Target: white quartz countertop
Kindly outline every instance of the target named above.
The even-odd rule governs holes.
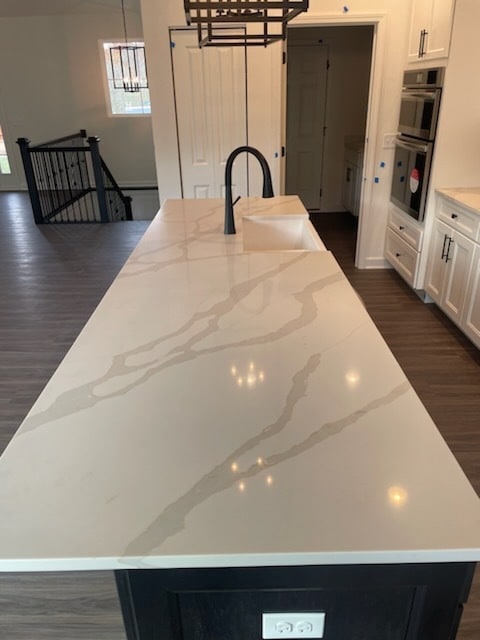
[[[480,560],[480,501],[330,252],[243,253],[241,214],[263,211],[306,214],[296,198],[277,198],[273,200],[245,199],[236,204],[237,236],[224,236],[222,200],[177,200],[165,204],[61,364],[0,459],[0,571],[59,570],[472,561]]]
[[[437,193],[438,193],[456,203],[458,203],[475,213],[480,215],[480,187],[475,188],[473,187],[464,187],[460,188],[449,188],[437,189]]]

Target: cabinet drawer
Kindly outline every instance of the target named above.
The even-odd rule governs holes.
[[[479,236],[480,224],[480,215],[474,213],[465,209],[458,205],[450,202],[450,201],[439,196],[437,211],[436,215],[441,220],[446,223],[451,227],[459,231],[472,240],[477,240]]]
[[[390,208],[390,211],[388,225],[404,240],[409,244],[417,251],[421,250],[423,235],[423,230],[420,226],[415,224],[412,220],[406,219],[407,217],[400,213]]]
[[[414,288],[416,278],[419,259],[419,253],[406,242],[391,228],[387,228],[385,248],[385,257],[404,279]]]

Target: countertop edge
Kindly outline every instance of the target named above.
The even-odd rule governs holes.
[[[459,187],[457,188],[438,188],[435,190],[437,194],[455,204],[460,206],[477,215],[480,215],[480,187]],[[476,201],[474,204],[470,201],[473,197]]]
[[[427,550],[396,550],[363,552],[357,551],[309,553],[297,553],[247,554],[233,555],[223,554],[212,556],[197,555],[187,556],[164,556],[120,558],[96,558],[36,559],[4,560],[0,561],[0,573],[90,571],[103,571],[141,569],[204,569],[270,567],[356,565],[425,564],[448,563],[476,563],[480,561],[478,549]]]

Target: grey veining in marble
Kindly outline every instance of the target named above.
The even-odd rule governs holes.
[[[200,348],[196,349],[197,345],[212,333],[218,331],[219,322],[224,315],[231,312],[238,303],[245,299],[252,290],[270,277],[278,275],[292,263],[304,259],[306,254],[298,254],[286,264],[277,266],[263,274],[234,286],[225,298],[204,311],[195,313],[185,324],[169,334],[130,350],[113,356],[109,370],[101,376],[81,386],[68,390],[56,399],[50,407],[38,414],[32,412],[24,422],[20,435],[68,415],[73,411],[81,411],[92,407],[98,403],[116,396],[122,395],[163,370],[219,350],[243,346],[247,347],[264,342],[272,342],[286,337],[292,332],[313,321],[317,313],[317,308],[312,294],[324,287],[339,281],[341,274],[335,274],[326,278],[319,278],[293,295],[300,302],[298,315],[285,325],[272,332],[267,332],[245,340],[239,340],[205,349]],[[134,381],[122,384],[113,391],[102,392],[102,384],[127,376],[133,372],[142,374]],[[152,353],[158,345],[175,337],[179,344],[167,352],[163,360],[157,359]],[[143,355],[146,359],[137,365],[127,364],[130,357]],[[206,325],[198,329],[193,329],[205,321]],[[194,330],[192,334],[185,339],[190,330]]]
[[[224,461],[201,478],[188,492],[166,507],[150,526],[128,545],[124,556],[143,556],[147,548],[151,552],[155,549],[159,549],[164,541],[185,527],[187,515],[213,494],[229,489],[235,484],[257,475],[301,454],[306,450],[313,447],[334,436],[357,422],[358,418],[368,414],[380,406],[387,405],[409,390],[409,384],[404,382],[384,397],[376,399],[347,416],[321,426],[315,430],[304,440],[293,445],[289,449],[272,453],[268,458],[262,459],[262,464],[254,463],[245,469],[241,469],[233,476],[231,468],[237,458],[254,448],[264,440],[281,431],[290,422],[296,402],[305,395],[307,388],[306,380],[311,372],[318,366],[321,356],[315,353],[308,361],[304,369],[295,375],[290,392],[287,397],[283,411],[275,422],[267,426],[256,436],[251,438],[227,457]]]

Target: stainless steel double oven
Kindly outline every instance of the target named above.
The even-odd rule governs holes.
[[[432,69],[409,70],[404,73],[400,113],[397,139],[395,144],[394,165],[391,192],[391,201],[403,211],[420,222],[423,221],[429,181],[442,89],[444,73],[444,68],[430,68]]]

